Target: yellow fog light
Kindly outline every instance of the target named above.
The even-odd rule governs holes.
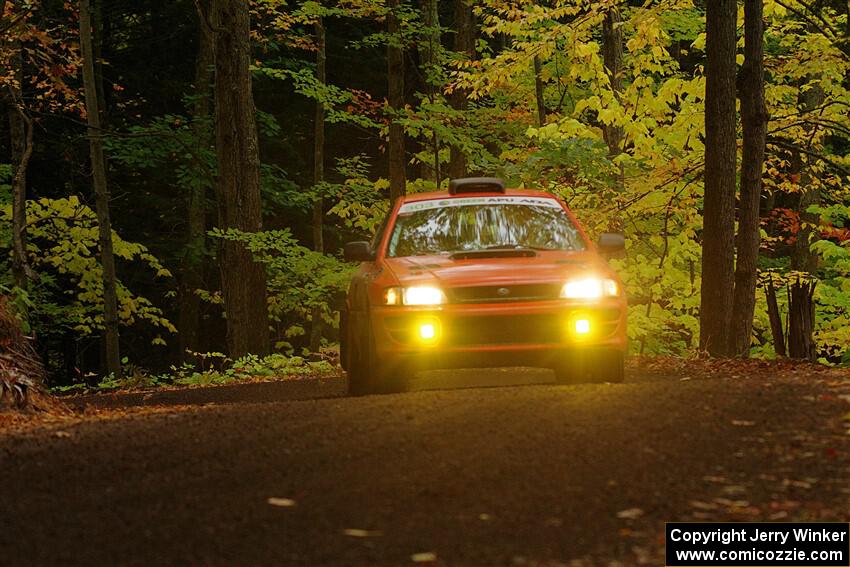
[[[432,318],[417,320],[414,329],[415,335],[421,344],[426,345],[431,345],[435,344],[440,340],[441,334],[441,326],[439,320]]]
[[[574,325],[575,333],[578,335],[586,335],[590,333],[591,327],[590,321],[587,319],[576,319]]]
[[[437,333],[435,325],[432,323],[424,323],[419,326],[419,335],[422,340],[429,341],[435,339]]]

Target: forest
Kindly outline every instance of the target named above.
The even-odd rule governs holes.
[[[398,195],[446,188],[450,179],[473,175],[499,176],[515,187],[542,189],[563,198],[593,236],[610,230],[626,235],[627,257],[613,261],[629,299],[629,349],[635,355],[793,358],[850,366],[850,34],[850,3],[834,0],[345,0],[329,3],[313,0],[0,0],[0,234],[0,311],[20,323],[53,387],[144,385],[275,373],[297,367],[309,372],[334,363],[341,306],[354,266],[341,258],[344,242],[369,239]]]

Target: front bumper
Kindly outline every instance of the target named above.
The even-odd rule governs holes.
[[[626,348],[626,304],[622,299],[614,298],[591,303],[557,300],[504,304],[444,305],[437,308],[425,307],[383,306],[372,309],[371,316],[376,352],[380,358],[388,363],[413,363],[420,367],[433,368],[518,366],[552,366],[561,358],[572,352],[603,349],[624,352]],[[435,335],[432,339],[423,339],[419,329],[424,325],[432,325]],[[587,321],[591,330],[583,335],[576,332],[577,320]]]

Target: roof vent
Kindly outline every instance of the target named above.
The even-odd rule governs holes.
[[[470,178],[452,179],[449,184],[449,194],[453,195],[481,193],[505,193],[505,184],[502,179],[493,177],[474,177]]]

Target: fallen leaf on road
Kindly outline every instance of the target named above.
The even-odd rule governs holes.
[[[416,553],[411,556],[412,561],[416,563],[421,563],[436,562],[437,558],[436,554],[432,552],[424,552],[420,553]]]
[[[716,510],[718,505],[701,501],[691,501],[689,506],[702,510]]]
[[[482,521],[488,521],[492,519],[492,517],[491,515],[486,513],[481,513],[483,514],[479,514],[478,518]]]
[[[755,425],[755,421],[739,420],[732,420],[732,425],[749,427]]]
[[[787,500],[785,501],[779,501],[771,502],[769,505],[770,508],[776,510],[790,510],[795,509],[800,507],[800,501],[795,501]]]
[[[283,498],[271,497],[267,499],[267,503],[273,506],[282,507],[292,507],[296,506],[296,501],[288,498]]]
[[[56,431],[54,434],[55,437],[60,438],[70,438],[71,436],[72,435],[68,432],[64,431]]]
[[[629,509],[623,510],[617,513],[617,517],[623,519],[636,519],[643,515],[644,511],[639,508],[631,508]]]
[[[745,500],[732,500],[725,498],[715,498],[714,501],[724,506],[734,508],[745,508],[750,506],[750,502]]]
[[[347,528],[342,531],[343,534],[352,537],[358,537],[362,538],[373,537],[378,537],[383,535],[382,531],[374,530],[367,530],[351,528]]]
[[[783,486],[791,486],[797,488],[809,489],[813,485],[809,482],[800,480],[783,479]]]

